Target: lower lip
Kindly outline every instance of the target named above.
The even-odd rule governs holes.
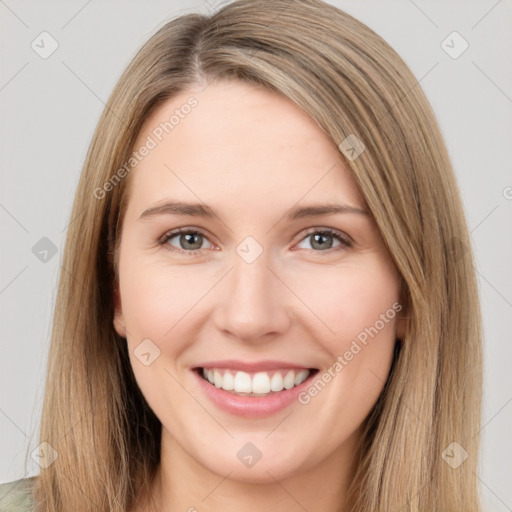
[[[199,382],[201,388],[213,403],[221,409],[229,413],[243,417],[260,418],[270,416],[290,406],[293,402],[298,400],[298,395],[310,385],[312,379],[316,372],[311,372],[307,379],[299,385],[291,389],[278,392],[268,396],[256,397],[240,396],[217,387],[210,383],[200,376],[197,370],[192,370]]]

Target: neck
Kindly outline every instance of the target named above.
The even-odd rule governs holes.
[[[168,512],[179,510],[190,512],[228,512],[244,510],[244,512],[259,512],[268,508],[274,512],[299,512],[318,510],[325,512],[349,512],[354,501],[348,497],[348,489],[355,472],[356,453],[359,440],[359,432],[354,433],[348,440],[327,458],[299,473],[279,479],[272,476],[271,471],[265,472],[263,480],[257,483],[237,480],[229,477],[231,472],[228,467],[225,475],[216,474],[203,466],[186,452],[181,447],[165,428],[162,429],[161,461],[151,486],[150,506],[143,510],[149,512]]]

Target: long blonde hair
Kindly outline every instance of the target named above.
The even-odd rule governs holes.
[[[117,83],[94,133],[77,189],[64,251],[50,347],[40,438],[58,452],[58,458],[38,476],[34,494],[38,512],[126,511],[133,507],[149,484],[159,463],[161,424],[142,396],[131,369],[125,341],[113,330],[114,290],[117,279],[116,254],[130,179],[119,179],[111,187],[104,186],[128,160],[143,122],[162,102],[198,83],[206,83],[216,78],[230,78],[260,84],[289,98],[313,118],[337,146],[352,134],[367,148],[356,159],[346,159],[399,272],[408,319],[407,335],[401,342],[385,388],[366,421],[357,473],[351,490],[356,498],[353,512],[415,511],[480,511],[476,481],[481,399],[481,320],[471,246],[459,192],[437,121],[415,77],[394,50],[368,27],[337,8],[317,0],[284,1],[276,0],[237,0],[211,16],[187,14],[164,25],[139,51]],[[468,457],[458,467],[445,461],[455,449],[459,457],[467,451]]]

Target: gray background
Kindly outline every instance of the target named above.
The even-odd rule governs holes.
[[[0,44],[1,162],[0,223],[2,228],[0,290],[1,315],[0,402],[0,483],[37,474],[40,469],[30,456],[37,444],[50,329],[60,263],[75,188],[92,132],[111,90],[136,50],[162,25],[177,15],[196,11],[207,13],[217,9],[219,1],[87,1],[49,2],[0,0]],[[485,394],[482,429],[482,458],[478,475],[486,511],[512,511],[512,429],[512,351],[510,337],[512,318],[512,174],[511,170],[512,96],[512,2],[504,0],[456,1],[398,0],[330,1],[369,25],[396,49],[414,72],[436,112],[456,170],[476,254],[485,332]],[[441,46],[442,41],[455,30],[469,43],[469,48],[455,60]],[[48,31],[60,46],[45,60],[30,45],[44,31]],[[32,248],[45,236],[55,245],[56,254],[37,257]]]

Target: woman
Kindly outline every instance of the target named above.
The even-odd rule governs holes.
[[[41,435],[44,446],[41,475],[17,486],[23,499],[33,490],[35,511],[263,510],[382,511],[479,511],[476,477],[481,390],[481,326],[469,237],[452,169],[434,116],[416,80],[398,55],[374,32],[342,11],[316,0],[293,2],[240,0],[231,3],[212,16],[185,15],[167,24],[147,42],[121,77],[98,124],[78,186],[65,251],[48,366]]]

